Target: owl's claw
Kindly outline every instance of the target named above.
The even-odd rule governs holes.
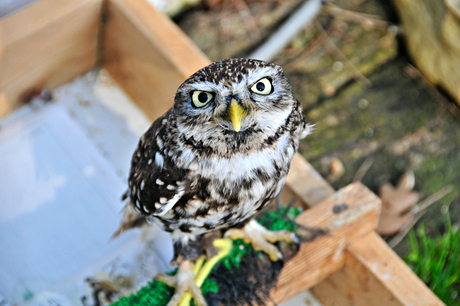
[[[216,263],[221,259],[229,254],[232,248],[232,241],[229,239],[215,239],[214,244],[219,250],[217,255],[205,261],[204,258],[199,258],[196,262],[194,266],[189,259],[180,263],[178,271],[175,276],[161,275],[157,275],[156,279],[163,282],[171,287],[175,287],[176,291],[167,306],[189,306],[191,298],[193,298],[196,306],[205,306],[207,305],[200,288]]]
[[[241,239],[247,243],[251,243],[252,247],[256,250],[265,252],[269,256],[272,261],[278,261],[284,257],[277,247],[272,244],[278,241],[293,242],[298,243],[298,239],[293,232],[285,231],[270,231],[254,220],[250,220],[243,228],[239,229],[234,228],[226,231],[225,236],[234,239]]]
[[[175,287],[175,292],[173,296],[167,305],[168,306],[175,306],[182,305],[184,299],[190,301],[190,297],[187,298],[187,294],[192,296],[197,306],[205,306],[207,305],[199,287],[195,283],[195,278],[193,266],[192,262],[189,260],[185,260],[179,264],[178,272],[175,276],[161,275],[157,275],[156,279],[166,284],[171,287]]]

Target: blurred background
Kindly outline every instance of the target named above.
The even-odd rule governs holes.
[[[460,271],[449,267],[460,264],[458,225],[460,217],[460,1],[456,0],[339,0],[331,1],[307,0],[185,0],[169,1],[149,0],[152,4],[171,18],[212,61],[233,57],[254,57],[270,61],[282,66],[311,123],[316,124],[313,133],[302,142],[299,151],[336,190],[354,181],[361,181],[383,199],[383,207],[379,232],[448,305],[459,305]],[[0,0],[0,18],[33,1],[26,0]],[[428,272],[438,266],[446,282],[438,283]],[[127,169],[120,167],[116,175],[125,180]],[[430,245],[431,253],[422,246]]]

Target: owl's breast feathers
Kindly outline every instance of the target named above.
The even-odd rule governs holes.
[[[247,150],[247,141],[236,137],[232,143],[227,143],[229,150],[222,154],[218,143],[222,138],[215,134],[215,147],[212,141],[206,144],[191,137],[186,138],[181,134],[173,109],[155,121],[150,128],[141,138],[132,158],[128,193],[130,201],[147,220],[158,224],[166,231],[173,232],[173,236],[196,235],[219,229],[227,228],[247,220],[277,196],[284,184],[291,160],[298,146],[299,137],[307,135],[309,129],[300,104],[297,100],[282,126],[272,133],[259,134],[252,150]],[[238,142],[244,142],[246,149],[240,152]]]

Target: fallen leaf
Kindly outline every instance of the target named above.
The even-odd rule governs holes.
[[[379,195],[382,200],[382,208],[378,225],[376,231],[382,235],[391,235],[399,232],[411,221],[414,216],[413,214],[404,214],[409,210],[415,205],[416,205],[419,199],[419,193],[411,190],[413,189],[415,180],[413,172],[406,172],[399,180],[396,187],[393,187],[390,183],[386,183],[381,186],[379,190]]]

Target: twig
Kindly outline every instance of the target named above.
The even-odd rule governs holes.
[[[400,243],[410,230],[426,212],[426,209],[431,205],[453,191],[454,189],[452,185],[448,185],[414,206],[406,215],[410,216],[412,215],[414,216],[403,229],[388,242],[388,245],[392,248],[394,248]]]
[[[218,22],[219,24],[217,28],[218,32],[218,37],[219,45],[218,43],[219,51],[219,57],[222,58],[226,58],[227,56],[227,47],[226,49],[228,38],[228,32],[227,28],[223,25],[223,20],[222,16],[226,16],[230,6],[228,2],[232,0],[223,0],[222,3],[219,14],[220,17]]]
[[[420,212],[414,216],[414,218],[410,220],[406,226],[396,235],[388,242],[388,244],[391,248],[395,248],[403,239],[408,233],[410,230],[426,212],[427,211],[422,211]]]
[[[287,206],[287,211],[290,210],[297,201],[297,198],[293,197],[289,202]]]
[[[371,157],[367,157],[358,169],[354,177],[353,176],[353,181],[362,181],[362,180],[370,168],[373,164],[374,163],[374,159]]]
[[[307,56],[312,53],[320,47],[322,46],[327,37],[326,34],[327,34],[325,30],[323,30],[315,39],[306,46],[306,48],[303,48],[284,63],[283,66],[286,66],[292,63],[301,56]]]
[[[329,2],[325,6],[324,5],[326,12],[336,18],[346,21],[351,22],[355,22],[364,23],[381,28],[385,28],[385,29],[389,27],[389,22],[382,20],[379,16],[370,14],[362,13],[344,9],[337,6]]]
[[[353,71],[353,78],[364,86],[368,86],[372,84],[359,70],[342,52],[336,45],[330,37],[326,32],[327,37],[326,42],[326,51],[330,50],[333,56],[337,57],[340,60],[346,63]],[[322,25],[318,22],[320,28],[324,31],[324,29]]]
[[[452,185],[448,185],[443,188],[430,196],[416,205],[411,208],[405,215],[408,216],[416,215],[419,212],[425,210],[434,203],[453,191],[454,187]]]
[[[276,199],[276,210],[279,211],[281,210],[281,205],[282,205],[281,201],[281,197],[279,194]]]
[[[254,42],[258,42],[261,38],[261,34],[258,27],[257,28],[257,23],[254,18],[247,4],[244,0],[232,0],[233,4],[239,12],[241,18],[243,13],[247,14],[246,18],[242,18],[246,24],[248,28],[248,31],[249,35],[253,41]]]

